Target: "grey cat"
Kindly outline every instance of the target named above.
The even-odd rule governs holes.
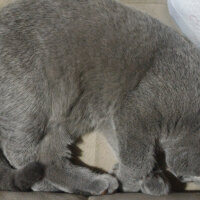
[[[1,10],[0,15],[0,133],[1,149],[10,166],[17,170],[33,163],[40,163],[36,170],[45,165],[45,172],[44,179],[34,184],[31,190],[38,191],[59,191],[95,195],[114,192],[119,186],[119,181],[124,192],[136,192],[141,191],[148,194],[157,195],[170,193],[170,184],[162,170],[155,171],[156,161],[155,156],[157,146],[165,152],[168,170],[183,181],[200,182],[200,136],[199,132],[200,120],[200,52],[186,39],[168,27],[149,16],[112,0],[20,0]],[[113,175],[94,172],[88,168],[76,165],[71,161],[72,155],[70,148],[83,134],[99,129],[105,136],[119,159],[119,163],[113,171]],[[35,178],[33,182],[40,179]]]

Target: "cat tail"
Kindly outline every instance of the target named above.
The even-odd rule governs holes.
[[[45,175],[45,166],[38,162],[33,162],[31,163],[30,163],[23,168],[21,169],[15,170],[14,177],[12,178],[14,178],[13,182],[16,188],[17,188],[21,191],[26,191],[30,189],[35,183],[43,179]]]
[[[32,162],[28,164],[24,167],[20,169],[15,169],[12,167],[4,156],[4,155],[1,149],[0,150],[0,190],[5,191],[29,191],[32,186],[37,182],[43,179],[45,175],[45,166],[40,163],[36,162]]]

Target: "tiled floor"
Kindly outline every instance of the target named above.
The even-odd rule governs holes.
[[[191,194],[184,193],[180,194],[173,194],[166,196],[159,197],[146,195],[142,194],[132,194],[128,193],[130,194],[116,194],[109,196],[110,195],[98,197],[90,197],[89,200],[200,200],[200,194],[197,193]]]
[[[166,196],[158,197],[141,194],[135,193],[119,194],[91,197],[86,198],[86,197],[75,195],[66,194],[62,193],[63,194],[55,193],[19,193],[5,192],[1,192],[0,195],[0,200],[200,200],[200,193],[180,193],[173,194]]]

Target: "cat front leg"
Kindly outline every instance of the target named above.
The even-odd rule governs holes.
[[[107,193],[112,194],[118,187],[118,182],[116,178],[111,175],[107,174],[103,174],[97,173],[88,168],[81,166],[76,165],[71,161],[72,157],[71,151],[69,147],[73,142],[73,139],[67,133],[68,129],[67,122],[58,123],[54,121],[54,125],[50,125],[47,130],[47,134],[41,143],[39,150],[38,156],[38,160],[46,166],[46,170],[45,179],[55,187],[59,190],[69,193],[74,193],[90,195],[101,195]]]
[[[141,191],[146,194],[154,195],[158,196],[165,195],[169,193],[171,189],[170,183],[162,170],[155,171],[151,171],[148,175],[143,176],[141,175],[140,177],[136,175],[134,169],[126,166],[121,163],[117,163],[114,167],[111,173],[112,174],[113,174],[119,179],[120,183],[120,190],[123,192],[137,192]]]
[[[156,164],[155,156],[156,138],[156,133],[152,132],[155,131],[152,127],[152,123],[147,120],[152,118],[150,114],[147,118],[147,111],[143,107],[135,105],[134,99],[130,94],[124,101],[114,114],[114,123],[117,137],[118,141],[118,148],[119,166],[116,175],[121,183],[121,187],[122,191],[127,192],[136,192],[141,191],[148,194],[155,195],[164,195],[170,192],[170,185],[169,183],[162,173],[161,174],[157,174],[153,171]]]

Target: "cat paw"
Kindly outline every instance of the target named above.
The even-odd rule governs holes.
[[[164,175],[160,173],[158,174],[153,174],[152,172],[152,174],[146,177],[143,181],[141,187],[141,191],[146,194],[153,195],[157,196],[166,195],[170,192],[170,184],[169,182]]]
[[[119,185],[119,184],[116,178],[108,174],[105,174],[97,176],[93,182],[92,183],[91,188],[91,192],[89,192],[93,195],[98,195],[111,194],[113,193],[118,189]]]
[[[141,187],[140,182],[141,182],[140,180],[136,180],[132,178],[132,173],[127,170],[128,168],[125,170],[125,173],[123,173],[122,174],[122,169],[120,172],[120,163],[116,163],[113,167],[111,171],[110,170],[110,174],[111,174],[118,178],[120,186],[119,187],[119,191],[122,192],[139,192]],[[126,174],[126,171],[127,172],[129,173]],[[124,169],[123,171],[124,172]]]

